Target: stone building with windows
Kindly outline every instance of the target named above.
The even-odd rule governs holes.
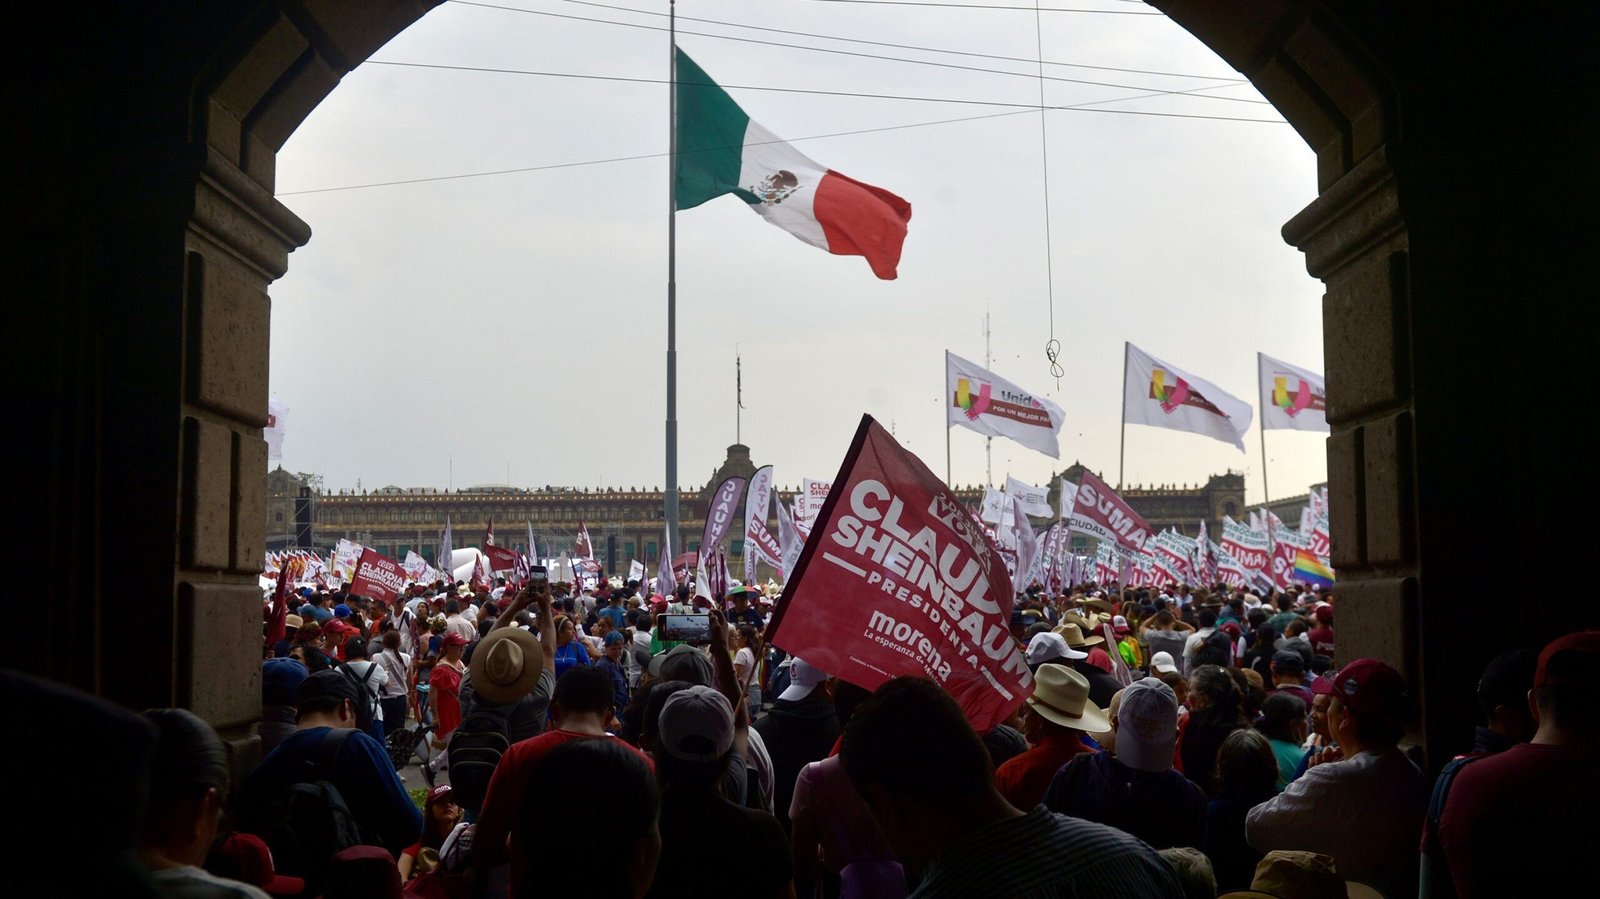
[[[454,490],[390,486],[360,491],[322,491],[311,484],[312,477],[277,468],[268,474],[268,549],[304,545],[327,549],[346,537],[399,560],[411,550],[434,562],[448,515],[454,548],[481,546],[487,525],[493,520],[499,546],[524,547],[530,525],[541,555],[551,557],[573,550],[580,522],[587,526],[595,556],[610,573],[624,572],[632,559],[646,564],[652,574],[664,546],[664,493],[659,489],[603,487],[520,487],[493,483]],[[1172,527],[1192,537],[1203,519],[1212,535],[1220,533],[1223,515],[1239,518],[1244,505],[1244,475],[1230,472],[1211,476],[1204,485],[1131,486],[1122,492],[1132,506],[1157,529]],[[749,447],[737,443],[701,488],[680,490],[681,528],[673,545],[674,555],[698,551],[711,492],[727,476],[751,477],[756,470]],[[1078,482],[1085,467],[1077,463],[1051,478],[1051,507],[1059,508],[1059,477]],[[955,493],[972,508],[979,508],[985,489],[977,484],[958,487]],[[742,571],[743,541],[735,526],[729,554],[736,573]],[[1073,549],[1082,553],[1092,547],[1090,539],[1076,536]],[[778,486],[775,492],[785,500],[799,488]],[[296,526],[297,516],[309,526],[309,540]],[[758,570],[762,578],[776,574],[763,564]],[[1047,526],[1053,519],[1034,519],[1035,526]],[[776,533],[775,512],[767,524]]]

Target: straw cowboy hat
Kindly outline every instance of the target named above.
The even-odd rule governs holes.
[[[1105,599],[1099,598],[1088,598],[1081,601],[1082,606],[1107,613],[1113,613],[1115,610],[1113,603]]]
[[[1082,731],[1097,732],[1110,729],[1110,723],[1103,711],[1089,701],[1089,683],[1084,675],[1063,665],[1047,663],[1040,666],[1035,675],[1035,691],[1026,701],[1034,712],[1056,724]]]
[[[544,663],[543,650],[537,638],[519,627],[501,627],[482,638],[472,655],[469,667],[474,693],[490,703],[503,704],[514,702],[529,694],[537,682]]]
[[[1083,649],[1087,647],[1099,645],[1105,642],[1103,637],[1096,635],[1085,637],[1079,625],[1074,623],[1066,623],[1055,628],[1054,632],[1061,635],[1072,649]]]

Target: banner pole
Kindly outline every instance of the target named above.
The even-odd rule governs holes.
[[[669,145],[668,186],[669,204],[667,294],[667,324],[665,458],[666,478],[664,511],[669,535],[676,535],[679,529],[679,504],[677,468],[676,370],[675,214],[676,210],[675,184],[677,144],[676,125],[676,79],[675,0],[669,0]]]
[[[1268,485],[1268,476],[1267,469],[1268,465],[1265,438],[1265,414],[1268,401],[1263,397],[1260,419],[1257,423],[1260,432],[1263,466],[1262,474],[1263,480],[1263,510],[1270,502],[1270,493]],[[1259,386],[1261,382],[1261,374],[1265,358],[1263,353],[1258,352],[1258,394],[1260,393]]]
[[[1118,488],[1119,494],[1124,485],[1125,450],[1126,430],[1126,414],[1128,351],[1129,343],[1125,340],[1125,350],[1123,388],[1123,398],[1124,408],[1121,418],[1121,432],[1119,452],[1119,469]]]
[[[948,405],[954,402],[949,379],[950,370],[949,351],[945,352],[946,388],[942,402],[946,408],[946,453],[947,468],[946,477],[946,485],[953,490],[953,486],[951,470],[951,443]]]

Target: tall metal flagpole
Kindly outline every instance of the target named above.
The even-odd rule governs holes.
[[[1265,405],[1261,410],[1261,414],[1257,423],[1260,433],[1263,462],[1263,489],[1264,493],[1263,508],[1270,502],[1270,493],[1268,485],[1267,466],[1267,458],[1264,421],[1265,413]],[[1261,365],[1263,354],[1258,351],[1258,394],[1259,390]]]
[[[675,222],[676,198],[675,184],[677,143],[676,128],[676,79],[675,0],[669,0],[669,198],[667,320],[665,459],[666,470],[665,511],[666,525],[671,539],[675,539],[679,529],[679,503],[677,469],[676,368]]]
[[[1124,408],[1122,414],[1121,433],[1119,455],[1119,466],[1118,489],[1119,493],[1123,488],[1125,459],[1126,421],[1127,375],[1129,352],[1129,343],[1125,340],[1125,350],[1123,388],[1123,400]]]

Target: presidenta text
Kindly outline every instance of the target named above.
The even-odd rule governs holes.
[[[1001,607],[990,595],[992,586],[987,573],[988,544],[964,511],[949,509],[944,497],[935,494],[925,511],[908,510],[903,500],[881,481],[866,478],[850,489],[847,510],[837,516],[821,550],[824,559],[862,578],[868,587],[899,602],[906,614],[894,615],[875,609],[863,635],[882,645],[917,660],[929,675],[942,683],[952,674],[952,656],[983,672],[991,687],[1009,701],[1014,696],[979,659],[980,655],[997,664],[1002,673],[1014,675],[1025,689],[1033,679],[1001,613]],[[947,526],[943,528],[921,523],[927,519]]]

